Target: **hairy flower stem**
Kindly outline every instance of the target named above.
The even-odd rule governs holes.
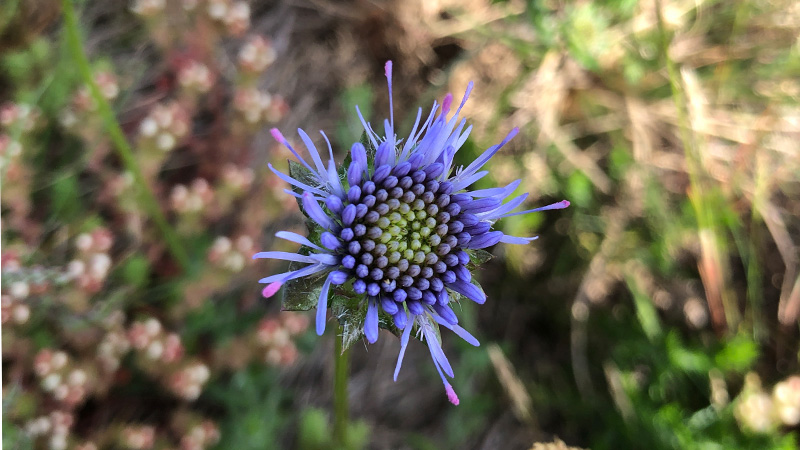
[[[185,270],[188,266],[188,258],[183,247],[180,243],[176,234],[167,221],[160,208],[157,199],[150,189],[136,161],[132,149],[109,104],[103,95],[94,80],[88,58],[84,51],[75,11],[72,0],[62,0],[65,39],[68,50],[84,82],[88,86],[91,97],[96,104],[98,113],[102,119],[109,137],[126,169],[133,175],[135,182],[139,189],[140,202],[159,229],[170,252],[181,267]]]
[[[335,338],[334,353],[334,414],[333,437],[338,448],[344,448],[347,443],[347,428],[349,420],[349,414],[347,398],[347,389],[349,369],[349,350],[343,349],[343,336],[344,332],[343,327],[339,324]]]

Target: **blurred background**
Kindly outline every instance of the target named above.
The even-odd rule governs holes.
[[[463,165],[518,125],[522,133],[490,162],[490,186],[521,178],[531,206],[569,199],[570,209],[509,218],[497,225],[512,234],[542,236],[530,246],[498,246],[478,274],[489,297],[485,305],[464,304],[460,322],[483,342],[477,349],[444,332],[444,347],[453,365],[460,407],[449,405],[424,344],[412,341],[398,382],[391,381],[399,340],[384,331],[377,345],[352,347],[350,448],[467,449],[796,448],[800,408],[798,353],[800,206],[800,3],[791,0],[689,1],[288,0],[284,1],[196,0],[3,0],[0,10],[0,158],[2,173],[2,318],[3,448],[12,449],[330,449],[333,332],[319,338],[309,329],[307,312],[281,312],[278,299],[262,300],[257,279],[284,269],[279,263],[249,258],[260,249],[297,250],[273,237],[278,229],[305,233],[299,208],[265,163],[284,169],[290,154],[268,135],[274,125],[294,142],[300,125],[321,144],[318,128],[327,131],[340,158],[362,133],[355,105],[374,123],[389,115],[383,63],[394,60],[395,112],[407,134],[417,109],[452,91],[458,99],[471,79],[476,85],[465,111],[475,129],[459,156]]]

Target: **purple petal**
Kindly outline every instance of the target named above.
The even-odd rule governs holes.
[[[319,264],[313,264],[294,271],[290,271],[273,275],[260,279],[258,283],[271,283],[277,281],[285,282],[294,279],[306,276],[325,270],[329,270],[330,266]]]
[[[503,233],[499,231],[494,231],[484,234],[473,237],[471,241],[464,248],[479,249],[488,247],[497,244],[503,236]]]
[[[345,272],[336,270],[338,271],[333,271],[329,274],[329,278],[332,284],[337,285],[341,285],[345,283],[349,278],[349,274]]]
[[[452,269],[455,273],[457,278],[462,281],[467,282],[471,281],[471,274],[467,268],[463,265],[458,264]]]
[[[400,310],[392,316],[395,322],[395,326],[399,329],[404,329],[407,327],[411,328],[411,324],[407,324],[407,318],[406,314],[404,310]]]
[[[442,317],[443,320],[450,324],[458,324],[458,318],[454,312],[449,306],[445,305],[435,304],[433,307],[437,314]]]
[[[477,158],[461,173],[465,176],[470,176],[481,168],[485,164],[509,141],[519,133],[519,129],[515,127],[508,134],[500,143],[487,149],[484,153]]]
[[[443,351],[435,333],[434,333],[431,325],[428,323],[422,326],[423,335],[433,359],[442,369],[448,376],[452,377],[454,376],[452,368],[446,356]]]
[[[330,250],[336,250],[342,246],[341,241],[335,235],[331,233],[326,231],[321,234],[320,239],[323,246]]]
[[[326,279],[322,287],[317,307],[316,320],[316,333],[321,336],[324,332],[326,323],[328,294],[332,278],[332,273]]]
[[[305,210],[309,217],[325,229],[329,230],[333,228],[334,224],[330,218],[322,209],[312,195],[307,192],[303,194],[303,205]]]
[[[521,237],[505,235],[500,239],[500,243],[501,242],[509,244],[526,245],[532,241],[538,239],[538,236],[528,237]]]
[[[492,197],[485,197],[470,202],[466,202],[463,206],[463,210],[470,213],[475,214],[492,210],[496,208],[501,205],[502,201],[498,198]]]
[[[321,175],[326,173],[325,167],[322,161],[319,153],[316,147],[313,142],[303,129],[298,128],[297,132],[300,136],[308,150],[317,169],[317,172]]]
[[[389,95],[390,109],[391,127],[393,128],[393,104],[392,81],[392,61],[390,60],[385,63],[385,75],[387,79]]]
[[[252,259],[277,259],[281,260],[308,263],[315,263],[318,261],[309,256],[288,252],[272,251],[267,252],[259,252],[253,255]]]
[[[507,214],[501,217],[507,217],[535,212],[549,210],[562,209],[566,208],[570,206],[570,202],[566,200],[562,200],[562,201],[541,207],[529,210]]]
[[[492,223],[485,221],[480,221],[476,225],[465,228],[464,232],[465,231],[469,232],[471,235],[476,236],[482,235],[488,232],[491,228]]]
[[[376,343],[378,336],[378,310],[377,303],[373,297],[368,300],[368,307],[365,320],[364,331],[366,337],[369,343]]]
[[[303,183],[275,169],[272,165],[268,163],[268,168],[280,178],[284,181],[305,191],[304,195],[312,192],[320,195],[327,198],[330,194],[322,190]]]
[[[479,214],[482,218],[495,219],[503,216],[503,215],[519,206],[529,195],[528,193],[525,193],[519,196],[518,196],[494,210]]]
[[[411,331],[414,326],[410,325],[404,328],[405,329],[401,337],[401,347],[395,369],[394,374],[394,381],[396,381],[400,370],[406,349],[408,344]],[[405,314],[404,312],[399,314]]]
[[[344,209],[342,213],[342,221],[345,226],[351,225],[355,219],[356,215],[356,205],[351,203],[347,205]]]
[[[479,304],[485,303],[486,297],[484,293],[476,286],[470,283],[458,280],[448,284],[447,287],[457,292],[474,301]]]
[[[296,233],[285,231],[279,231],[275,236],[282,239],[304,245],[317,250],[323,250],[322,248],[308,240],[307,238]]]
[[[364,145],[359,142],[357,142],[352,145],[351,150],[351,160],[358,163],[363,170],[368,167],[366,151]]]
[[[329,195],[325,200],[326,205],[333,213],[340,214],[344,206],[342,201],[340,197],[333,195]]]
[[[363,167],[358,161],[352,161],[348,169],[347,176],[348,182],[350,186],[355,186],[360,184],[362,175]]]
[[[320,178],[319,172],[313,169],[299,154],[289,143],[277,128],[272,128],[270,131],[273,137],[274,138],[283,145],[287,147],[304,166],[318,178]]]
[[[382,142],[378,147],[375,158],[375,165],[379,167],[385,165],[390,164],[394,164],[395,161],[392,160],[394,155],[393,156],[394,149],[386,142]]]
[[[383,296],[381,298],[381,305],[384,311],[388,314],[393,315],[397,313],[399,309],[397,303],[393,299]]]

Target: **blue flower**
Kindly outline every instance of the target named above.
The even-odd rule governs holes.
[[[392,318],[397,329],[402,330],[401,347],[394,376],[396,381],[412,330],[427,344],[451,402],[458,405],[458,398],[444,375],[454,377],[453,370],[442,349],[437,332],[439,325],[451,330],[470,344],[478,346],[479,342],[460,326],[451,305],[463,296],[479,304],[486,302],[486,295],[472,280],[467,265],[470,261],[470,251],[489,247],[498,243],[526,244],[537,238],[512,236],[493,229],[494,222],[505,217],[567,207],[567,200],[539,208],[516,211],[529,194],[511,197],[521,181],[515,181],[504,187],[470,190],[474,183],[489,173],[482,168],[519,130],[515,128],[498,144],[489,148],[467,167],[454,167],[454,155],[468,138],[471,128],[459,115],[473,87],[471,82],[460,104],[450,118],[452,97],[449,93],[441,105],[435,103],[426,118],[419,108],[412,130],[406,139],[397,139],[394,128],[392,97],[392,61],[386,63],[391,118],[384,120],[382,135],[371,126],[356,108],[371,149],[370,154],[362,143],[354,143],[350,151],[351,161],[341,177],[328,139],[328,160],[326,165],[313,142],[302,129],[298,132],[311,157],[308,163],[275,128],[271,134],[295,155],[307,176],[293,177],[268,166],[279,177],[295,188],[286,192],[301,199],[303,210],[322,230],[317,243],[297,234],[283,231],[275,236],[306,246],[310,251],[307,255],[283,252],[261,252],[253,258],[270,258],[308,264],[299,269],[266,277],[259,282],[268,284],[263,290],[264,297],[271,297],[288,281],[312,275],[325,275],[317,305],[316,330],[320,336],[325,330],[330,287],[351,283],[351,290],[367,303],[363,331],[370,344],[378,340],[379,310]]]

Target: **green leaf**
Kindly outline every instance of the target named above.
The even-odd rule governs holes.
[[[301,164],[295,161],[290,160],[288,161],[289,169],[289,176],[302,183],[314,187],[321,187],[317,178],[310,170]],[[295,186],[291,186],[292,191],[301,195],[306,191]],[[298,205],[302,213],[307,216],[300,198],[296,198]]]
[[[136,254],[126,260],[119,270],[122,279],[128,286],[138,288],[144,287],[148,280],[150,273],[149,263],[146,257],[140,254]]]
[[[327,272],[323,272],[291,280],[285,283],[283,287],[282,309],[289,311],[306,311],[316,306],[318,302],[323,284],[327,276]],[[303,263],[293,262],[289,266],[289,271],[297,270],[305,266]],[[309,249],[302,246],[300,253],[307,254]]]
[[[51,204],[51,208],[55,217],[60,221],[69,222],[78,218],[81,204],[79,188],[77,176],[62,176],[55,181],[52,186]]]
[[[665,342],[669,360],[671,365],[686,372],[705,373],[713,367],[710,358],[702,351],[689,348],[683,345],[677,332],[673,331],[667,335]]]
[[[474,269],[488,261],[494,257],[490,252],[482,249],[467,249],[466,252],[470,257],[470,261],[467,265],[467,267],[470,271]]]
[[[300,422],[298,437],[299,441],[299,448],[304,449],[323,449],[330,445],[331,434],[327,416],[323,410],[314,408],[310,408],[303,412]]]
[[[732,371],[742,373],[750,369],[755,362],[759,355],[758,344],[750,337],[743,334],[739,334],[726,343],[723,349],[718,352],[715,356],[715,362],[718,368],[724,371]]]
[[[365,296],[354,292],[350,284],[346,284],[334,288],[329,302],[333,316],[337,318],[343,329],[343,350],[346,350],[365,335],[363,331],[367,308],[367,302],[364,301]],[[379,308],[378,321],[378,326],[391,332],[400,337],[401,331],[397,329],[391,316],[383,312]]]
[[[342,347],[343,351],[348,350],[355,342],[360,341],[364,334],[363,330],[367,307],[366,302],[363,302],[363,296],[359,296],[355,293],[349,294],[346,289],[345,292],[335,292],[331,297],[330,303],[332,313],[338,320],[342,327],[343,333],[343,343]]]

